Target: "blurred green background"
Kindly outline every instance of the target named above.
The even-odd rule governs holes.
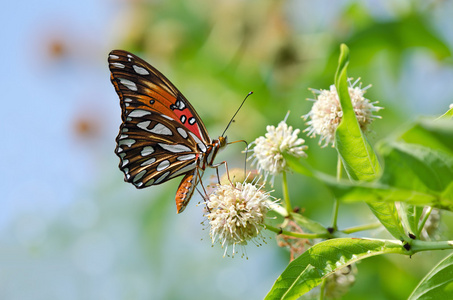
[[[1,84],[3,113],[0,122],[3,140],[2,148],[0,230],[0,299],[262,299],[287,264],[290,253],[277,247],[275,238],[269,233],[260,248],[250,243],[245,249],[247,257],[222,258],[223,252],[219,245],[211,246],[207,227],[202,224],[202,206],[195,205],[202,199],[196,195],[182,215],[176,215],[174,196],[179,180],[140,191],[123,182],[123,175],[117,167],[119,160],[113,152],[120,119],[119,100],[109,79],[107,55],[111,49],[124,49],[139,55],[164,73],[184,94],[198,111],[213,138],[219,136],[248,91],[254,91],[228,131],[229,141],[244,139],[250,142],[264,133],[266,124],[277,125],[290,109],[288,124],[303,130],[306,126],[300,117],[310,111],[312,94],[307,88],[328,89],[333,82],[340,43],[347,43],[351,54],[349,75],[373,86],[365,96],[386,109],[379,113],[384,117],[373,124],[372,143],[386,137],[421,115],[441,115],[453,101],[453,74],[451,50],[453,46],[453,1],[294,1],[243,0],[147,1],[140,0],[66,1],[44,0],[5,3],[0,11],[3,67]],[[357,281],[345,299],[405,299],[422,277],[446,253],[420,253],[411,258],[392,256],[370,258],[358,264]],[[317,182],[290,174],[290,197],[306,216],[329,226],[332,198]],[[309,146],[309,164],[333,175],[337,166],[335,152],[331,147],[320,149],[316,140],[301,134]],[[366,205],[341,206],[339,222],[341,228],[375,221]],[[242,167],[244,159],[242,144],[233,144],[219,155],[218,160],[227,160],[230,167]],[[369,237],[389,237],[382,231],[367,233]],[[447,225],[443,224],[439,236],[447,236]],[[274,197],[281,196],[277,177]]]

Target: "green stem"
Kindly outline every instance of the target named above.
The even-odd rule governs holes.
[[[308,239],[323,238],[327,238],[329,237],[329,233],[321,233],[317,234],[309,233],[300,233],[283,230],[281,228],[277,228],[270,225],[264,224],[265,228],[275,233],[293,237],[300,238]]]
[[[283,171],[282,176],[282,183],[283,195],[287,212],[289,217],[291,211],[293,211],[292,208],[289,197],[288,188],[287,178],[286,173],[287,172]]]
[[[334,201],[332,219],[332,223],[331,227],[336,231],[338,227],[337,224],[339,207],[339,203],[338,199],[335,198]],[[343,167],[342,162],[340,157],[338,155],[337,164],[337,174],[336,176],[338,182],[341,179],[342,175]]]
[[[337,173],[336,177],[338,181],[342,178],[343,174],[343,165],[340,157],[338,155],[337,164]]]
[[[321,285],[320,286],[319,300],[323,300],[324,298],[325,290],[327,279],[328,278],[324,278],[322,281]]]
[[[437,250],[444,250],[448,249],[453,250],[453,241],[441,241],[435,242],[427,241],[413,240],[411,244],[411,251],[414,253],[422,251]]]
[[[337,198],[334,198],[333,213],[332,219],[332,223],[331,227],[334,229],[335,232],[338,228],[337,225],[338,214],[339,206],[339,202]]]
[[[420,236],[420,234],[431,213],[433,208],[432,207],[428,207],[425,213],[421,222],[420,223],[418,228],[417,229],[418,232],[415,234],[418,236]]]
[[[379,222],[374,223],[352,227],[340,231],[346,234],[349,234],[362,231],[375,229],[380,227],[383,225]]]

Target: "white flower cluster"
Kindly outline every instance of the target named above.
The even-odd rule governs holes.
[[[205,216],[209,222],[210,228],[210,234],[213,244],[218,240],[225,249],[224,257],[229,246],[233,245],[233,256],[235,253],[235,245],[246,245],[247,241],[258,237],[264,225],[264,221],[270,205],[268,201],[271,196],[267,193],[263,192],[253,184],[247,183],[243,184],[238,181],[235,185],[229,184],[219,185],[216,191],[210,195],[207,204],[208,212]]]
[[[288,154],[297,158],[306,156],[305,150],[307,149],[307,146],[303,145],[305,143],[304,139],[297,137],[301,130],[297,129],[293,130],[292,126],[288,126],[285,119],[279,123],[277,127],[269,125],[267,127],[267,132],[264,137],[262,136],[258,137],[255,141],[251,143],[249,149],[253,144],[253,154],[251,158],[255,158],[253,164],[257,162],[258,170],[266,172],[265,181],[269,173],[273,176],[281,173],[286,170],[287,167],[286,162],[283,156],[284,153]]]
[[[306,124],[310,126],[304,132],[308,131],[308,136],[313,137],[320,136],[320,145],[324,139],[325,141],[324,147],[331,143],[334,147],[335,131],[341,121],[343,114],[335,86],[331,85],[329,90],[312,90],[316,99],[307,99],[314,101],[311,111],[302,117],[306,119],[311,118]],[[375,118],[382,118],[378,116],[372,114],[382,109],[383,107],[373,106],[379,102],[372,102],[364,97],[365,92],[372,85],[362,88],[360,82],[359,86],[355,86],[361,78],[352,83],[348,80],[349,85],[348,89],[354,111],[360,126],[363,131],[367,131],[369,123],[370,125]]]

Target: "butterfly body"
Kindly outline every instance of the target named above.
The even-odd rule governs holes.
[[[163,183],[176,177],[184,175],[176,194],[176,204],[178,214],[184,210],[193,194],[196,186],[207,167],[215,167],[214,162],[215,157],[220,149],[226,146],[226,139],[222,136],[215,140],[211,139],[201,119],[190,103],[168,79],[156,69],[140,58],[128,52],[121,50],[113,50],[109,55],[108,61],[111,74],[111,80],[120,99],[122,114],[122,122],[119,133],[116,139],[117,144],[115,152],[120,158],[119,168],[123,171],[126,181],[131,183],[137,188],[143,188]]]

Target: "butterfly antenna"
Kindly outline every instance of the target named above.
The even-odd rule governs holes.
[[[249,92],[242,102],[241,104],[235,113],[226,127],[226,128],[223,133],[222,136],[223,138],[225,134],[225,133],[233,121],[235,117],[241,108],[248,97],[252,94],[253,94],[253,91],[252,91],[250,92]]]

